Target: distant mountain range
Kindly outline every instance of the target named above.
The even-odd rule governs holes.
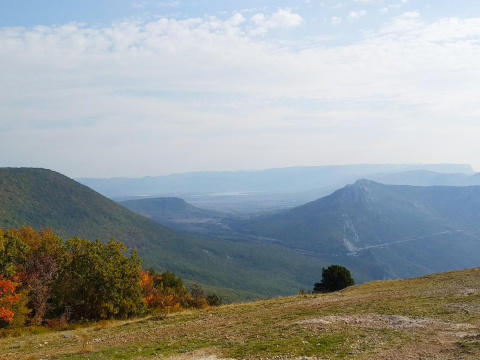
[[[139,196],[171,195],[175,196],[193,194],[229,194],[255,192],[286,192],[290,193],[307,191],[332,186],[336,189],[362,178],[388,176],[388,175],[419,170],[447,174],[455,173],[473,176],[474,172],[469,165],[446,164],[440,165],[430,164],[390,165],[366,165],[352,165],[284,168],[255,171],[217,172],[199,172],[140,178],[115,178],[105,179],[81,178],[76,180],[111,198]]]
[[[402,278],[434,272],[465,268],[480,265],[480,186],[460,187],[435,186],[429,187],[400,186],[386,185],[367,180],[359,180],[355,184],[346,186],[330,195],[296,208],[282,211],[270,215],[258,216],[245,220],[231,222],[230,226],[236,231],[307,253],[320,259],[338,260],[367,272],[371,278]]]
[[[385,184],[400,185],[425,186],[467,186],[480,185],[480,173],[471,174],[463,173],[442,173],[424,170],[413,170],[398,173],[382,174],[381,175],[367,176],[366,178]]]
[[[179,197],[194,205],[203,208],[234,213],[249,213],[275,210],[294,207],[327,195],[338,189],[359,179],[365,178],[384,183],[404,185],[480,185],[480,175],[476,175],[469,165],[444,164],[368,165],[353,165],[285,168],[255,171],[217,172],[201,172],[142,178],[78,179],[80,183],[84,184],[104,195],[118,201],[151,197]]]
[[[77,237],[107,241],[112,237],[126,244],[129,249],[137,249],[146,266],[155,266],[158,270],[167,269],[172,271],[186,279],[221,289],[224,298],[229,299],[243,300],[261,297],[296,293],[299,288],[308,288],[317,280],[322,268],[327,263],[297,254],[286,248],[247,241],[210,238],[180,233],[158,224],[143,216],[138,215],[87,187],[61,174],[46,169],[18,168],[0,168],[0,228],[7,229],[30,225],[36,229],[51,227],[60,236],[65,239]],[[175,205],[175,212],[184,212],[189,206],[180,201],[168,200],[169,206]]]

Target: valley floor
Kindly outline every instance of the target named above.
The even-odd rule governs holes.
[[[0,359],[206,359],[210,360],[231,359],[474,359],[480,358],[480,268],[439,274],[409,280],[372,282],[327,295],[308,295],[226,306],[204,310],[171,314],[165,318],[147,318],[128,321],[104,322],[75,330],[0,339]]]

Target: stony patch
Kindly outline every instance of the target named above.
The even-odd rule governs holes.
[[[418,318],[396,315],[368,314],[360,314],[358,315],[333,315],[320,318],[307,319],[297,323],[297,325],[319,327],[326,327],[334,325],[339,325],[343,324],[363,328],[375,328],[373,329],[384,328],[401,330],[406,329],[434,329],[449,330],[465,330],[463,331],[476,328],[470,324],[453,324],[427,318]]]

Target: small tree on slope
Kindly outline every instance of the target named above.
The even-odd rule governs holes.
[[[322,268],[322,279],[320,283],[315,283],[313,291],[315,293],[321,293],[337,291],[350,286],[354,285],[354,281],[349,270],[343,266],[337,265],[332,265],[327,268]]]

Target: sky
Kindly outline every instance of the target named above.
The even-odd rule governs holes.
[[[43,167],[74,177],[140,177],[199,171],[235,171],[297,166],[313,166],[370,163],[453,163],[470,164],[480,172],[480,0],[278,0],[235,1],[63,0],[0,0],[0,167]]]

